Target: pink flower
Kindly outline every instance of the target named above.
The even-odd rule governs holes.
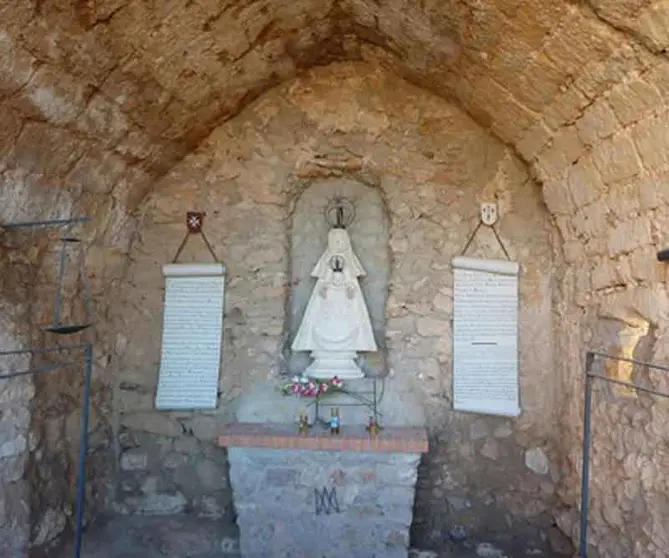
[[[320,391],[321,393],[325,393],[328,389],[328,385],[326,383],[322,383],[320,387]]]

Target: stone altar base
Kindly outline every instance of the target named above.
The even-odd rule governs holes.
[[[243,558],[407,558],[418,464],[422,453],[428,450],[425,430],[418,428],[388,428],[375,438],[370,438],[363,428],[344,430],[337,437],[314,429],[307,435],[298,435],[293,425],[237,424],[227,427],[219,443],[228,446],[231,480],[240,535],[240,548]]]

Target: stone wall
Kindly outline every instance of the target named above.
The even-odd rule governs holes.
[[[0,478],[13,484],[0,492],[0,508],[6,506],[1,524],[12,534],[2,538],[3,543],[12,545],[21,556],[31,549],[55,544],[73,528],[81,413],[83,401],[83,350],[69,353],[29,355],[16,359],[0,358],[0,369],[10,367],[26,369],[50,366],[59,361],[80,361],[77,365],[49,371],[35,376],[0,382],[0,412],[3,422],[1,443],[7,453],[0,466]],[[95,362],[92,393],[89,450],[87,460],[86,521],[108,507],[112,460],[110,453],[111,436],[108,378],[98,372],[108,366],[112,352],[104,340],[105,326],[101,324],[106,306],[98,303],[113,290],[113,278],[123,266],[118,256],[132,234],[131,219],[120,216],[127,208],[119,206],[99,221],[76,231],[81,234],[88,261],[87,272],[92,282],[94,322],[100,325],[83,333],[65,338],[46,332],[44,327],[53,323],[59,241],[63,230],[45,228],[4,230],[0,234],[0,299],[2,303],[0,333],[0,346],[3,350],[53,347],[59,344],[78,344],[88,339],[95,343]],[[87,214],[97,218],[96,207],[85,203],[85,196],[77,187],[58,189],[48,185],[49,178],[57,180],[37,164],[30,169],[24,167],[27,150],[10,145],[0,165],[0,223],[66,218],[74,214]],[[63,291],[63,318],[67,323],[72,315],[81,322],[81,284],[77,281],[78,261],[69,264]],[[30,154],[39,163],[45,164],[63,155],[45,148],[49,152],[41,157]],[[126,237],[116,228],[121,221],[125,226]],[[111,248],[106,243],[114,240],[119,243]]]
[[[385,312],[390,384],[415,395],[432,434],[432,451],[426,459],[416,512],[419,537],[441,541],[454,527],[471,534],[492,518],[534,519],[552,506],[557,472],[553,424],[559,410],[558,380],[553,372],[551,293],[558,263],[552,249],[552,229],[539,192],[521,162],[458,109],[372,66],[344,63],[317,70],[268,92],[239,116],[222,126],[156,186],[146,207],[116,317],[123,328],[116,331],[116,346],[126,347],[119,369],[115,408],[119,414],[122,503],[128,511],[144,511],[158,500],[202,511],[205,494],[222,514],[230,502],[224,479],[225,454],[211,445],[220,423],[233,416],[236,401],[255,386],[265,385],[285,369],[282,352],[290,284],[289,250],[293,207],[300,193],[310,185],[335,176],[360,182],[380,190],[389,213],[390,255],[389,296]],[[461,252],[478,219],[479,201],[497,200],[502,215],[498,228],[512,257],[521,262],[521,385],[524,414],[517,421],[457,414],[450,411],[452,275],[449,262]],[[185,211],[207,209],[205,231],[228,271],[220,408],[212,413],[156,413],[153,408],[159,356],[163,288],[162,265],[171,260],[183,236]],[[483,229],[468,253],[503,258],[491,231]],[[403,399],[385,399],[388,420],[402,423]],[[209,258],[205,249],[194,239],[183,260]],[[192,474],[199,462],[215,473],[214,478]]]
[[[30,493],[30,488],[25,476],[28,464],[30,435],[30,413],[34,390],[31,378],[18,378],[0,381],[0,555],[13,556],[25,555],[29,547],[30,537],[30,510],[28,504]],[[0,346],[4,350],[20,349],[23,340],[16,334],[14,321],[21,316],[21,312],[17,312],[15,307],[3,300],[0,304]],[[30,359],[24,356],[16,357],[0,356],[0,370],[4,371],[25,369],[29,365]]]
[[[367,557],[407,558],[419,454],[324,451],[308,451],[234,447],[229,449],[230,475],[235,497],[235,505],[241,530],[240,549],[243,556],[309,557],[340,558]]]
[[[90,253],[96,297],[101,303],[96,389],[108,418],[111,384],[127,347],[126,317],[115,311],[122,290],[117,289],[134,226],[131,216],[153,178],[193,149],[221,119],[231,116],[267,87],[293,76],[298,69],[344,57],[377,61],[435,92],[452,95],[476,119],[513,148],[543,185],[543,195],[559,229],[560,257],[570,262],[556,283],[554,333],[549,347],[549,328],[526,328],[524,338],[541,331],[533,360],[524,359],[556,392],[531,390],[530,408],[552,411],[527,423],[548,425],[558,416],[564,424],[559,453],[565,456],[560,496],[571,508],[577,503],[583,349],[589,345],[666,362],[666,270],[654,263],[653,252],[667,244],[667,137],[668,68],[663,4],[626,1],[573,4],[533,0],[518,5],[504,0],[480,3],[475,9],[465,2],[410,3],[394,0],[381,7],[370,1],[271,3],[261,11],[253,1],[221,14],[217,3],[182,0],[164,10],[148,11],[138,2],[91,7],[78,2],[41,3],[38,10],[30,1],[6,2],[0,9],[0,208],[18,217],[59,216],[82,209],[97,218]],[[452,221],[471,225],[476,205],[457,193],[471,191],[481,200],[499,185],[506,238],[517,228],[509,218],[508,186],[526,180],[521,166],[465,118],[456,132],[419,103],[395,99],[394,113],[376,101],[399,95],[370,88],[367,103],[331,94],[294,91],[290,119],[275,92],[214,134],[213,139],[163,183],[163,188],[201,172],[206,190],[227,189],[220,197],[254,215],[257,199],[267,216],[284,218],[283,203],[297,188],[269,189],[286,176],[300,184],[331,174],[347,174],[396,191],[392,220],[401,225],[391,240],[401,273],[422,272],[434,262],[439,281],[449,266],[435,249],[411,253],[406,238],[426,237],[441,250],[443,219],[432,220],[454,197]],[[667,412],[662,405],[629,398],[599,402],[600,465],[595,476],[593,539],[602,553],[644,556],[667,543],[658,516],[663,511],[663,454],[648,452],[666,432]],[[437,344],[428,332],[435,322],[424,312],[428,300],[448,317],[448,296],[420,283],[425,273],[390,297],[388,343],[402,341],[408,360]],[[264,325],[256,310],[236,305],[228,320],[228,362],[261,377],[274,362],[274,318]],[[447,393],[447,350],[431,351],[440,358],[395,364],[420,367],[432,394]],[[201,417],[168,432],[193,431],[205,438],[215,421]],[[120,401],[146,398],[132,381],[116,382]],[[457,161],[461,142],[493,146],[490,159],[487,149]],[[646,424],[621,446],[621,423]],[[209,170],[216,151],[229,159],[219,175]],[[254,286],[265,280],[265,292],[284,292],[257,269]],[[439,405],[429,406],[433,424],[447,424]],[[530,185],[519,206],[540,205]],[[223,392],[232,397],[243,388],[235,376]],[[614,366],[606,372],[624,379],[631,370]],[[499,428],[484,421],[470,437]],[[558,354],[555,378],[551,374],[551,349]],[[144,312],[144,302],[135,294],[136,314]],[[613,493],[620,482],[627,486],[624,498]],[[565,516],[562,525],[570,531],[576,518]],[[632,502],[642,502],[620,516],[603,510],[629,510]],[[293,148],[274,149],[289,136]],[[444,240],[448,252],[463,239]],[[374,146],[352,155],[346,147]],[[402,333],[413,329],[429,335],[425,338]],[[238,345],[243,334],[253,353]],[[244,243],[233,235],[230,248]],[[295,127],[279,129],[277,120]],[[469,455],[469,441],[459,453]],[[246,267],[236,277],[249,277]]]
[[[563,412],[561,450],[565,475],[558,494],[571,507],[578,503],[582,428],[582,375],[585,347],[600,349],[616,355],[664,363],[668,362],[669,306],[666,264],[657,263],[656,252],[669,244],[669,163],[661,153],[666,152],[669,93],[669,66],[665,60],[647,57],[622,43],[614,59],[593,66],[589,76],[573,83],[561,111],[570,118],[538,126],[525,154],[534,164],[534,169],[543,184],[544,197],[559,229],[567,270],[556,294],[559,314],[557,351],[566,357],[559,359],[558,372],[568,403]],[[668,403],[620,389],[611,391],[600,386],[595,395],[592,484],[591,541],[603,557],[666,556],[668,537],[666,519],[667,453],[665,446],[669,424]],[[635,381],[667,391],[669,377],[622,364],[610,363],[597,369],[619,380]],[[576,516],[563,517],[562,526],[576,535]],[[540,138],[542,128],[548,135]]]

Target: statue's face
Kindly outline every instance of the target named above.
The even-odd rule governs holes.
[[[331,250],[338,252],[344,252],[347,247],[346,239],[344,235],[345,234],[341,234],[343,231],[336,230],[331,232],[329,242]]]

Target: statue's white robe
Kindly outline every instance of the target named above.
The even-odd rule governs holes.
[[[333,250],[331,241],[311,273],[317,280],[292,346],[293,351],[376,351],[377,349],[370,318],[358,278],[365,275],[365,271],[350,245],[350,241],[346,232],[340,229],[333,231],[345,245],[345,249]],[[334,256],[340,257],[344,267],[338,275],[332,268],[332,260]]]

